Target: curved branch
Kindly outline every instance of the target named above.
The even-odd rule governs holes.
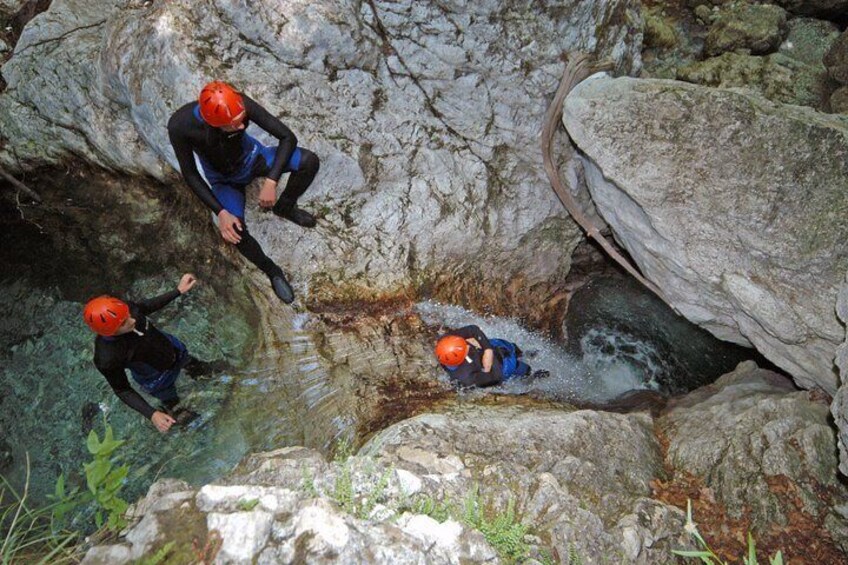
[[[541,136],[541,144],[544,166],[554,191],[567,211],[586,233],[588,237],[597,241],[608,255],[618,264],[666,303],[668,302],[659,288],[643,276],[633,264],[620,254],[602,234],[596,225],[586,217],[570,192],[566,188],[556,169],[552,156],[553,139],[557,125],[561,121],[563,103],[566,96],[577,84],[592,74],[602,70],[608,70],[613,66],[609,63],[593,64],[589,54],[578,52],[570,53],[560,84],[553,100],[546,113]]]
[[[8,181],[13,186],[25,194],[31,199],[38,203],[42,203],[42,199],[38,193],[31,189],[2,168],[0,166],[0,177]]]

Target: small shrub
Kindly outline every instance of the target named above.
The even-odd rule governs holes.
[[[524,536],[528,533],[529,527],[515,519],[514,500],[511,496],[505,511],[496,513],[491,519],[487,516],[478,492],[478,488],[476,485],[465,499],[463,521],[468,525],[481,531],[486,539],[501,556],[513,562],[519,562],[529,554],[530,547],[524,540]]]

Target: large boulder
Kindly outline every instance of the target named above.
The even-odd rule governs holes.
[[[81,157],[111,169],[174,181],[174,190],[188,190],[173,174],[175,162],[164,126],[173,110],[195,98],[202,84],[213,77],[227,80],[242,88],[292,127],[303,146],[314,149],[322,160],[321,174],[303,200],[322,219],[317,229],[307,232],[257,210],[251,197],[247,217],[254,234],[284,268],[297,271],[296,282],[313,293],[344,287],[376,293],[394,291],[425,280],[435,271],[463,280],[482,272],[494,281],[492,304],[501,302],[504,281],[519,275],[528,284],[559,279],[569,268],[570,255],[580,236],[551,191],[539,156],[538,135],[547,97],[556,89],[565,50],[583,49],[614,60],[620,72],[638,71],[640,65],[641,19],[638,1],[596,2],[571,1],[542,9],[535,3],[477,2],[471,10],[462,3],[320,1],[288,3],[284,15],[272,0],[236,4],[220,0],[200,10],[189,0],[131,4],[109,0],[55,0],[47,11],[29,22],[2,73],[9,86],[0,96],[0,130],[5,138],[0,160],[6,166]],[[462,245],[444,243],[462,233]]]
[[[811,18],[796,18],[788,21],[788,32],[783,43],[780,45],[779,52],[806,64],[816,66],[822,65],[823,58],[832,45],[840,35],[839,28],[836,24],[828,21]]]
[[[398,423],[377,435],[359,451],[418,478],[422,491],[438,500],[461,500],[476,487],[500,509],[514,499],[516,513],[561,557],[575,553],[588,563],[602,562],[603,556],[620,555],[629,563],[668,563],[671,549],[685,546],[680,511],[650,498],[652,480],[664,476],[660,446],[652,430],[652,419],[646,414],[623,415],[590,411],[569,412],[513,407],[476,407],[458,408],[444,414],[426,414]]]
[[[834,91],[830,99],[831,112],[837,113],[848,114],[848,86],[843,86]]]
[[[807,543],[805,550],[811,562],[832,563],[834,554],[841,560],[848,543],[848,523],[841,510],[848,500],[848,490],[836,473],[835,433],[828,421],[829,413],[826,399],[806,391],[797,391],[789,380],[748,361],[711,384],[670,403],[667,413],[656,422],[667,442],[666,462],[673,468],[674,480],[702,487],[696,507],[706,503],[722,506],[726,511],[727,525],[743,523],[754,532],[758,542],[768,544],[771,536]],[[786,550],[797,551],[785,545]]]
[[[848,163],[843,157],[848,151],[848,119],[801,107],[771,103],[752,93],[708,88],[672,81],[597,78],[579,84],[566,99],[564,122],[574,142],[586,155],[589,187],[600,213],[644,273],[661,288],[668,302],[686,317],[722,339],[752,345],[806,388],[819,386],[831,394],[836,393],[837,379],[832,362],[834,348],[845,336],[832,308],[847,265]]]

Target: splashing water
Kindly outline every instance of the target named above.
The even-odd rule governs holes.
[[[658,351],[651,344],[611,329],[589,332],[581,342],[582,353],[579,357],[568,353],[563,345],[524,328],[513,319],[490,316],[484,317],[459,307],[427,301],[416,304],[416,309],[425,323],[446,328],[455,328],[470,324],[477,324],[487,336],[505,339],[516,343],[524,352],[524,360],[535,370],[547,370],[550,377],[534,379],[515,379],[487,390],[508,394],[523,394],[531,392],[557,400],[599,403],[610,400],[630,390],[658,390],[658,377],[664,369]]]

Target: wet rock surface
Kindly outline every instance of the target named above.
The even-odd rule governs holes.
[[[686,317],[722,339],[755,346],[766,358],[791,374],[802,387],[818,386],[833,394],[838,383],[830,360],[843,332],[832,308],[848,261],[844,215],[848,205],[848,170],[840,156],[847,151],[848,120],[797,107],[774,104],[752,94],[699,87],[678,82],[624,79],[593,79],[580,84],[566,100],[564,123],[594,172],[586,176],[596,204],[615,234],[648,278],[658,284],[672,305]]]

